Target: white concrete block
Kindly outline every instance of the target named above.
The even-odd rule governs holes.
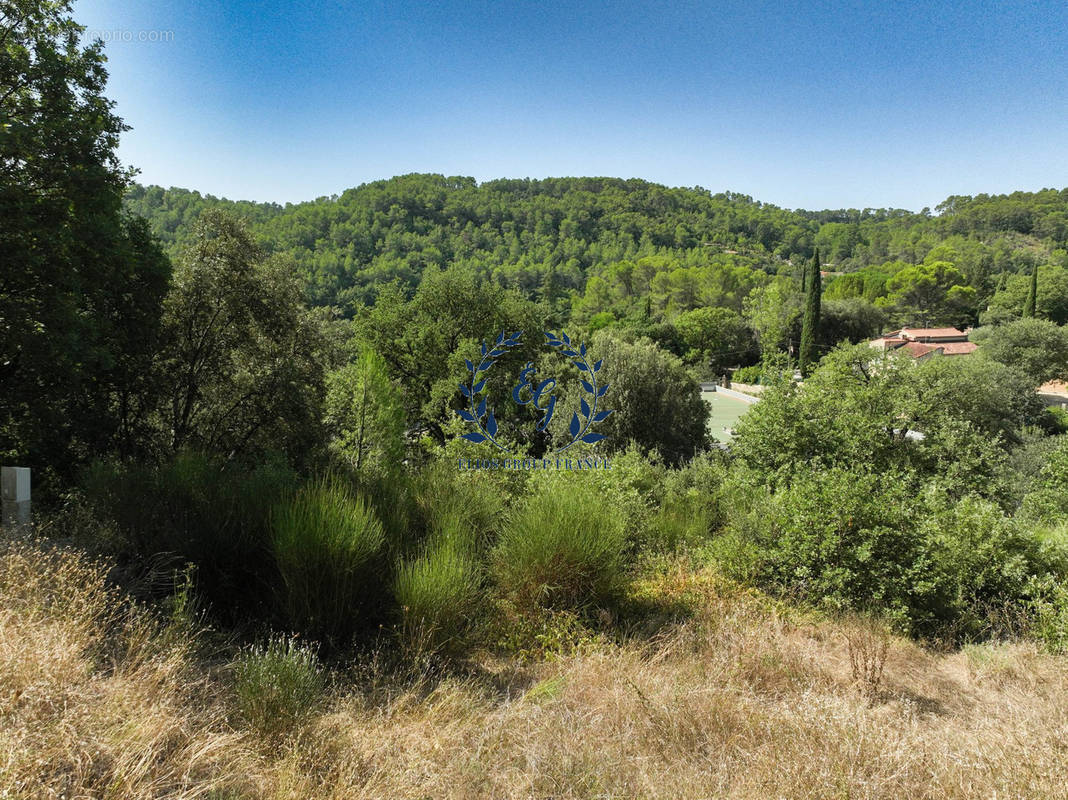
[[[27,502],[31,499],[31,469],[22,467],[1,467],[0,472],[0,496],[4,504]]]

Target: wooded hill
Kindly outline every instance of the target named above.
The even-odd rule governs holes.
[[[703,305],[741,308],[745,295],[772,275],[792,272],[819,247],[825,269],[835,272],[865,271],[866,280],[839,287],[837,296],[876,299],[894,294],[888,282],[906,266],[937,262],[951,265],[960,274],[935,277],[973,289],[962,315],[977,317],[1013,273],[1029,272],[1034,265],[1065,266],[1068,237],[1068,189],[995,195],[953,196],[935,208],[914,212],[898,209],[786,210],[737,193],[714,193],[702,188],[670,188],[641,180],[605,178],[507,179],[479,183],[471,178],[415,174],[369,183],[336,195],[298,204],[235,202],[183,189],[133,185],[125,199],[129,210],[146,218],[171,254],[189,240],[193,223],[207,207],[229,208],[248,220],[258,242],[270,252],[284,254],[297,266],[313,303],[347,307],[373,301],[375,284],[396,280],[413,288],[426,268],[468,264],[480,273],[533,298],[549,300],[568,316],[568,308],[585,306],[586,318],[604,311],[626,315],[613,305],[619,297],[586,297],[592,276],[619,283],[614,265],[646,263],[647,278],[621,291],[648,301],[646,310],[670,316]]]

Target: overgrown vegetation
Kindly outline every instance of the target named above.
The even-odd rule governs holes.
[[[461,797],[600,796],[671,798],[706,796],[710,785],[731,798],[822,797],[843,793],[882,800],[911,796],[966,800],[978,796],[1058,797],[1064,786],[1062,707],[1068,700],[1068,674],[1063,659],[1038,653],[1026,643],[988,643],[948,653],[932,652],[864,620],[808,620],[703,571],[695,573],[676,563],[634,587],[633,598],[649,608],[690,617],[651,640],[633,639],[618,645],[586,635],[586,644],[550,660],[511,666],[487,657],[476,671],[412,683],[366,660],[356,670],[318,665],[306,646],[283,640],[227,652],[223,665],[201,659],[211,635],[189,631],[176,639],[148,609],[127,606],[106,584],[106,569],[67,551],[10,543],[0,553],[0,697],[2,703],[0,794],[153,797]]]
[[[474,796],[693,796],[714,791],[735,796],[1052,796],[1063,788],[1063,731],[1054,713],[1068,694],[1068,423],[1035,392],[1041,382],[1068,377],[1068,193],[949,198],[936,215],[887,210],[788,212],[739,196],[610,179],[496,181],[409,175],[285,209],[131,185],[113,155],[120,124],[104,95],[101,46],[81,44],[65,3],[4,3],[0,39],[0,139],[0,335],[0,456],[35,469],[35,528],[0,543],[0,791],[13,796]],[[918,359],[856,343],[890,325],[974,325],[975,355]],[[764,389],[725,449],[714,449],[698,381],[729,372]],[[555,392],[553,406],[517,401],[521,369]],[[495,441],[460,438],[485,413]],[[478,469],[505,455],[526,460],[521,469]],[[1014,718],[1012,741],[990,720]],[[579,415],[599,428],[579,439]]]

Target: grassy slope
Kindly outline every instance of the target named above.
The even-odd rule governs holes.
[[[327,705],[287,740],[269,747],[235,721],[226,666],[200,658],[188,629],[158,624],[147,611],[122,611],[104,585],[103,569],[70,554],[49,553],[34,545],[15,545],[0,551],[0,797],[418,798],[537,797],[1043,798],[1068,796],[1068,663],[1020,644],[990,645],[940,656],[901,639],[892,641],[882,684],[870,697],[852,680],[846,629],[837,623],[808,620],[706,575],[671,569],[639,586],[640,597],[666,610],[688,608],[687,620],[621,646],[599,641],[555,661],[526,665],[487,656],[466,676],[406,686],[383,675],[356,683],[339,673]]]

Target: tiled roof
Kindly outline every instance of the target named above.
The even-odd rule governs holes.
[[[919,358],[933,352],[942,350],[947,345],[941,344],[929,344],[917,342],[907,342],[902,348],[911,354],[915,358]]]
[[[906,329],[894,333],[899,333],[903,337],[916,339],[925,338],[957,338],[965,336],[964,332],[952,327],[946,328]]]
[[[938,345],[943,351],[943,355],[963,355],[972,353],[977,349],[978,345],[973,342],[951,342],[939,343]]]

